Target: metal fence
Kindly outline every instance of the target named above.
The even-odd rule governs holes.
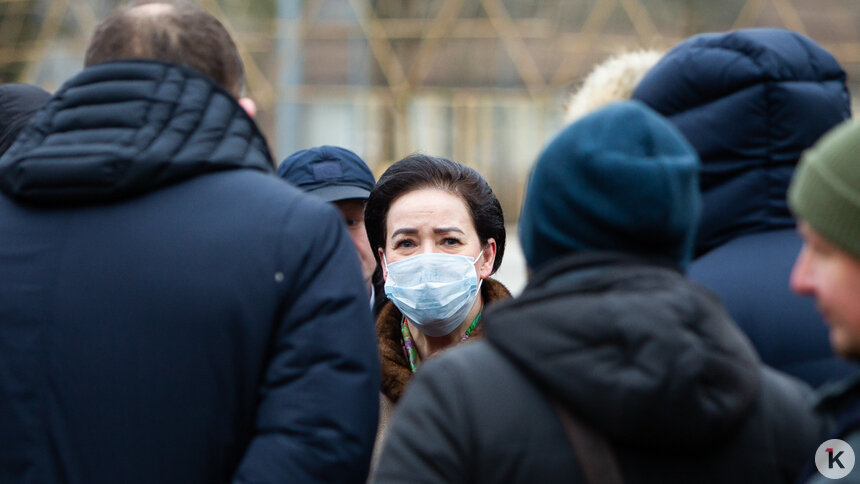
[[[528,169],[544,142],[562,125],[563,100],[593,65],[613,53],[641,47],[667,49],[685,37],[700,32],[760,26],[784,27],[807,34],[833,53],[844,66],[852,83],[860,77],[860,2],[854,0],[222,0],[204,0],[199,3],[222,20],[235,37],[246,62],[249,95],[256,99],[261,110],[258,118],[278,161],[298,149],[321,144],[339,144],[360,153],[378,174],[392,162],[414,150],[449,157],[476,167],[485,175],[499,195],[509,219],[515,219]],[[117,2],[106,0],[0,0],[0,74],[3,82],[29,82],[53,90],[80,69],[86,44],[95,25]]]

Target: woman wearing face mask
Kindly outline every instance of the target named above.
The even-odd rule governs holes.
[[[379,315],[376,324],[382,367],[383,406],[380,432],[384,433],[390,410],[399,399],[412,375],[423,361],[445,348],[482,335],[481,317],[483,308],[492,302],[510,297],[508,290],[500,283],[489,278],[501,264],[505,243],[505,228],[501,206],[485,179],[474,169],[446,159],[415,154],[396,162],[382,175],[368,198],[365,210],[365,223],[369,241],[382,268],[388,302]]]

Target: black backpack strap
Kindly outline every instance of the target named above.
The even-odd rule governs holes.
[[[587,484],[623,484],[623,478],[615,455],[608,441],[576,417],[557,401],[552,399],[553,404],[563,424],[565,432],[577,457],[583,472]]]

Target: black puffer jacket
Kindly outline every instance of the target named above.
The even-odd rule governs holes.
[[[99,483],[364,482],[378,414],[379,367],[368,301],[355,251],[335,208],[304,194],[275,176],[265,139],[232,96],[201,74],[180,66],[148,61],[123,61],[89,67],[64,85],[32,121],[0,161],[0,387],[0,483]]]
[[[455,349],[428,363],[416,376],[399,407],[381,459],[376,482],[477,483],[508,482],[583,482],[582,473],[559,419],[545,395],[550,394],[612,442],[626,483],[791,482],[819,443],[822,427],[807,409],[809,386],[760,365],[752,348],[711,295],[673,270],[610,254],[584,254],[558,262],[537,274],[520,298],[501,303],[487,312],[487,340]]]

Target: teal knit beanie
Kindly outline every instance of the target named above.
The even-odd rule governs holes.
[[[805,221],[817,232],[829,241],[855,256],[860,257],[860,121],[849,121],[838,126],[829,132],[802,156],[800,164],[794,175],[789,191],[789,203],[792,210],[798,218]]]
[[[701,206],[698,182],[699,162],[696,152],[670,123],[640,102],[629,101],[611,104],[569,125],[552,140],[539,157],[532,171],[519,221],[520,242],[529,268],[534,272],[554,259],[574,252],[587,251],[613,251],[659,259],[685,269],[691,257]]]

